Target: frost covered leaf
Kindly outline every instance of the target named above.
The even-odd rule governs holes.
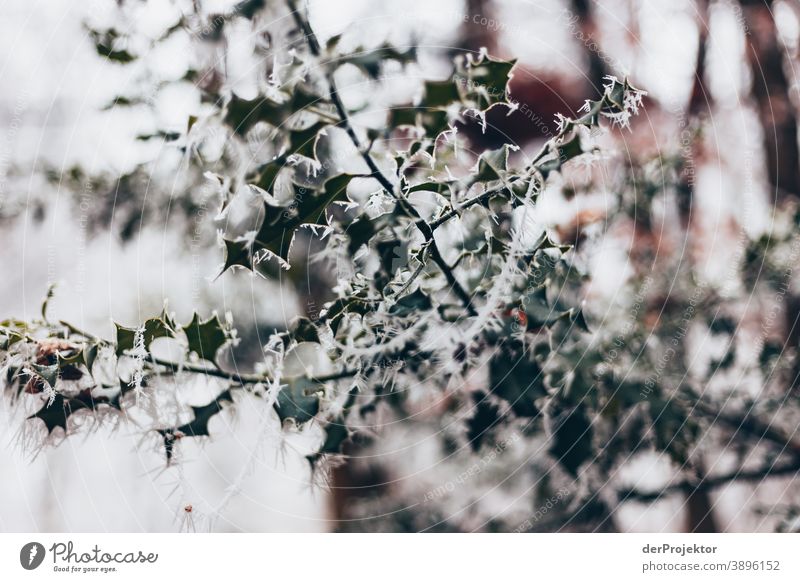
[[[336,334],[343,317],[346,313],[354,313],[363,315],[371,310],[370,304],[371,303],[360,297],[353,296],[348,298],[341,298],[334,301],[327,305],[323,315],[334,334]]]
[[[279,173],[285,166],[286,162],[286,156],[280,156],[267,163],[260,166],[253,175],[250,181],[252,184],[271,194],[274,194],[274,186]]]
[[[263,122],[277,128],[283,128],[290,117],[296,113],[304,110],[311,105],[324,103],[321,97],[298,87],[291,96],[287,96],[285,100],[279,102],[267,97],[258,97],[252,100],[242,99],[234,94],[228,105],[224,120],[238,135],[245,135],[256,123]]]
[[[126,40],[113,28],[102,32],[97,30],[87,29],[94,42],[97,54],[109,60],[122,64],[126,64],[131,62],[137,58],[123,48]]]
[[[469,110],[481,117],[490,108],[500,104],[511,105],[507,86],[516,61],[505,61],[494,59],[482,53],[477,59],[470,57],[458,60],[456,68],[451,77],[445,80],[425,81],[424,92],[420,101],[414,105],[394,108],[390,116],[390,126],[395,127],[406,125],[422,127],[428,137],[435,138],[443,132],[449,129],[457,113]]]
[[[59,367],[57,364],[53,365],[45,365],[31,364],[32,371],[48,385],[51,389],[55,387],[59,374]]]
[[[319,343],[319,335],[317,330],[312,321],[305,317],[298,317],[294,323],[291,330],[293,339],[298,343],[307,342]]]
[[[551,172],[560,171],[565,163],[583,153],[579,134],[575,133],[558,145],[550,156],[537,165],[537,168],[541,173],[545,180]]]
[[[92,367],[98,355],[99,347],[97,343],[90,343],[82,347],[77,347],[73,350],[69,351],[59,351],[56,353],[58,368],[63,369],[69,366],[84,365],[91,374]]]
[[[216,314],[204,321],[201,321],[199,315],[195,312],[190,323],[182,328],[186,335],[188,340],[188,349],[190,353],[195,353],[201,358],[216,364],[217,355],[219,351],[230,339],[230,335],[226,328]]]
[[[149,350],[150,345],[156,338],[165,337],[175,337],[176,331],[176,324],[166,312],[163,312],[161,316],[146,320],[144,324],[143,336],[145,349]],[[124,326],[115,322],[116,332],[116,352],[118,356],[123,355],[127,351],[133,350],[135,346],[135,340],[138,329]]]
[[[295,155],[304,157],[317,162],[316,148],[318,140],[321,133],[329,124],[322,122],[317,122],[305,128],[289,131],[289,140],[288,153]]]
[[[495,150],[489,150],[481,154],[474,169],[473,180],[477,182],[489,182],[497,180],[505,180],[508,175],[508,159],[510,151],[515,151],[520,148],[508,144],[504,144],[502,147]]]
[[[484,111],[497,104],[504,104],[509,102],[508,84],[510,80],[512,70],[517,60],[506,61],[490,57],[486,53],[482,53],[476,60],[470,53],[467,58],[459,61],[455,77],[464,88],[464,100],[477,110]]]
[[[157,430],[163,439],[166,457],[168,463],[172,460],[176,440],[187,437],[198,437],[209,436],[209,423],[212,418],[223,410],[223,404],[228,403],[233,403],[233,398],[230,388],[219,394],[216,398],[206,405],[200,406],[192,406],[193,419],[185,424],[175,427]]]
[[[331,68],[337,68],[345,64],[351,64],[359,68],[371,78],[376,79],[380,77],[384,64],[388,61],[395,61],[403,65],[416,61],[416,50],[414,46],[403,51],[388,43],[382,45],[373,49],[366,49],[360,48],[348,54],[337,54],[330,57]],[[334,37],[329,43],[329,51],[333,50],[339,37]]]
[[[66,434],[67,428],[67,418],[72,414],[72,408],[66,398],[60,394],[56,394],[52,403],[46,403],[36,412],[27,419],[39,419],[43,421],[49,435],[58,427],[61,427]]]
[[[232,265],[239,264],[249,266],[272,256],[278,257],[283,266],[289,267],[288,259],[290,248],[297,229],[305,225],[328,228],[328,221],[326,211],[332,203],[339,201],[347,201],[347,187],[354,176],[343,174],[328,179],[320,190],[293,184],[294,197],[285,205],[277,206],[266,200],[264,204],[264,217],[261,225],[255,236],[252,248],[253,260],[249,265],[245,265],[241,247],[234,247],[235,253],[231,253],[230,246],[235,243],[226,240],[226,249],[229,253],[226,259],[226,268]]]
[[[398,316],[405,316],[422,313],[431,309],[432,305],[431,298],[420,289],[416,289],[413,293],[406,295],[397,301],[390,309],[390,314]]]

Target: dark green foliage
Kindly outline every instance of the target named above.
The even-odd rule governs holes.
[[[578,477],[578,471],[582,464],[592,458],[594,449],[592,442],[593,428],[585,406],[580,405],[575,407],[559,410],[551,414],[550,446],[548,451],[572,477]]]
[[[230,339],[230,335],[216,314],[204,321],[201,321],[199,316],[196,312],[188,325],[182,328],[185,333],[188,340],[188,352],[197,354],[201,358],[216,363],[217,355],[219,351]]]

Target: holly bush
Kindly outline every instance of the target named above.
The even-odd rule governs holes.
[[[188,74],[203,91],[208,114],[189,118],[184,131],[163,130],[139,139],[169,142],[188,157],[193,178],[211,180],[219,194],[217,224],[222,277],[256,277],[285,283],[311,276],[323,304],[255,348],[264,355],[251,365],[236,359],[241,342],[230,316],[197,313],[188,321],[178,321],[168,308],[133,327],[116,322],[113,336],[99,337],[50,314],[51,289],[38,320],[0,322],[3,389],[8,398],[38,403],[21,429],[26,441],[43,447],[105,423],[150,418],[144,432],[158,440],[167,467],[179,462],[182,441],[210,438],[209,422],[250,394],[275,411],[269,418],[284,433],[318,430],[317,447],[307,455],[309,476],[374,471],[386,476],[373,490],[382,493],[392,477],[381,450],[402,448],[408,433],[435,441],[443,475],[396,487],[389,495],[366,495],[347,515],[360,518],[343,529],[540,529],[609,527],[614,507],[629,501],[650,502],[670,493],[693,494],[733,480],[797,472],[800,449],[790,430],[771,417],[787,396],[778,389],[743,398],[705,387],[737,369],[735,309],[747,298],[747,273],[779,255],[793,240],[745,241],[745,256],[733,276],[745,285],[732,294],[699,280],[681,261],[648,271],[646,237],[639,240],[630,259],[635,267],[625,286],[630,293],[611,304],[591,304],[589,252],[597,235],[579,243],[539,225],[533,215],[545,190],[570,190],[573,173],[616,166],[614,221],[635,221],[639,234],[653,229],[653,201],[681,191],[681,159],[631,157],[624,164],[616,154],[624,132],[642,107],[644,94],[625,79],[607,78],[599,94],[574,115],[558,115],[550,138],[534,152],[509,141],[492,150],[479,146],[490,112],[512,115],[519,107],[508,87],[516,62],[496,59],[484,51],[456,56],[448,78],[420,81],[416,98],[370,115],[348,105],[338,85],[342,74],[360,74],[369,90],[379,90],[388,69],[414,65],[415,47],[342,48],[340,36],[320,42],[301,8],[247,0],[228,14],[184,16],[167,34],[184,29],[199,43],[223,39],[234,20],[256,21],[263,10],[283,11],[292,18],[273,33],[285,43],[280,62],[255,51],[266,77],[258,95],[248,100],[223,88],[213,68]],[[658,491],[643,491],[614,477],[627,461],[646,450],[670,458],[673,480]],[[181,408],[170,423],[146,413],[153,403],[175,395],[190,377],[211,377],[220,389],[205,405]],[[706,327],[722,347],[702,371],[688,373],[690,327]],[[99,55],[124,66],[140,58],[117,30],[91,31]],[[698,455],[712,442],[723,449],[736,440],[738,464],[730,473],[704,474]],[[500,517],[486,496],[502,489],[525,509]],[[780,348],[766,341],[754,372],[771,379]],[[251,216],[241,224],[227,219],[236,198],[247,198]],[[453,504],[452,487],[464,483],[473,493]],[[120,96],[112,106],[128,107],[136,98]]]

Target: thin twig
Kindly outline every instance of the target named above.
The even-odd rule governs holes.
[[[643,492],[636,490],[621,491],[621,501],[631,501],[652,502],[672,493],[689,493],[697,491],[708,491],[734,481],[739,482],[760,481],[766,478],[779,476],[792,475],[800,472],[800,457],[792,462],[777,466],[769,466],[751,470],[738,470],[713,477],[707,477],[698,481],[685,480],[668,486],[660,490],[651,492]]]
[[[444,259],[437,245],[433,235],[433,229],[406,198],[396,191],[396,187],[380,169],[357,135],[350,119],[349,114],[340,98],[334,76],[333,70],[329,70],[324,74],[329,87],[330,97],[341,119],[340,123],[361,156],[380,185],[396,199],[405,213],[413,219],[415,225],[422,234],[429,246],[431,257],[443,273],[450,287],[462,302],[471,316],[477,315],[470,296],[456,278],[451,268]],[[318,40],[309,22],[299,11],[294,0],[287,0],[287,4],[297,25],[303,33],[312,55],[318,58],[321,56],[321,48]]]
[[[178,363],[158,358],[148,353],[144,360],[150,363],[167,368],[174,372],[185,372],[203,374],[232,381],[238,384],[249,384],[264,383],[272,381],[271,376],[264,374],[241,374],[227,371],[217,368],[212,368],[190,363]],[[353,376],[357,374],[359,370],[345,369],[338,372],[319,376],[302,376],[312,381],[320,383],[337,380]]]

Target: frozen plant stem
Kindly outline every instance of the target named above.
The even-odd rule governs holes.
[[[352,124],[347,111],[339,95],[334,76],[333,70],[329,70],[324,74],[329,87],[330,97],[339,115],[341,124],[355,147],[367,165],[372,175],[380,184],[398,203],[404,212],[413,220],[415,225],[425,239],[431,258],[444,275],[451,289],[462,303],[470,316],[476,316],[477,312],[468,293],[456,278],[451,268],[444,259],[434,238],[433,229],[421,216],[414,206],[400,193],[396,191],[395,187],[377,165],[358,137]],[[310,24],[297,8],[295,0],[287,0],[287,4],[298,27],[302,32],[313,56],[317,58],[321,57],[321,48],[318,40]]]

